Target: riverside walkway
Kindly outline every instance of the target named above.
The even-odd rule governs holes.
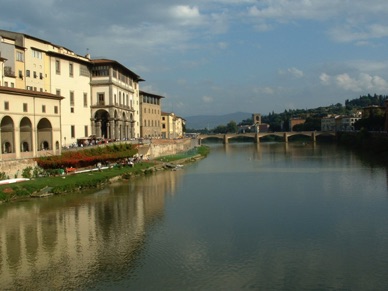
[[[331,136],[335,137],[336,133],[335,132],[321,131],[308,131],[296,132],[271,132],[249,133],[239,133],[217,134],[202,134],[197,137],[201,140],[212,138],[221,139],[226,145],[230,139],[245,137],[252,138],[254,142],[259,143],[261,138],[268,136],[276,136],[282,138],[284,142],[288,143],[288,138],[292,136],[299,135],[311,137],[312,142],[316,142],[316,137],[321,135],[324,136]]]

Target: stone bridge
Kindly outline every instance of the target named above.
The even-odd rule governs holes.
[[[198,138],[201,140],[212,138],[221,139],[226,145],[230,139],[242,137],[248,137],[253,139],[256,143],[260,143],[260,138],[267,136],[273,136],[282,137],[283,141],[287,143],[289,137],[297,135],[307,136],[310,137],[313,142],[316,142],[316,137],[320,135],[325,136],[336,136],[336,132],[332,132],[324,131],[326,132],[318,131],[304,131],[300,132],[273,132],[251,133],[245,133],[213,134],[201,134]]]

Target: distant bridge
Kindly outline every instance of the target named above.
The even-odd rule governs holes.
[[[226,134],[202,134],[197,137],[201,140],[212,138],[221,139],[226,145],[230,139],[242,137],[248,137],[253,139],[256,143],[260,143],[260,138],[268,136],[273,136],[282,137],[283,141],[287,143],[289,137],[297,135],[307,136],[310,137],[313,142],[316,142],[316,136],[336,136],[336,132],[308,131],[296,132],[271,132],[249,133],[238,133],[232,134],[234,133]]]

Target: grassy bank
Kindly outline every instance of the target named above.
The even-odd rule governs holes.
[[[38,197],[47,193],[56,195],[96,188],[103,187],[110,183],[114,179],[128,179],[135,176],[151,173],[157,168],[162,169],[163,167],[163,162],[155,160],[156,161],[145,161],[137,163],[133,167],[117,165],[108,169],[84,173],[51,176],[35,178],[28,181],[10,184],[0,185],[0,202],[12,201],[16,199],[30,197]],[[184,155],[186,158],[193,157],[198,154],[204,157],[207,155],[208,151],[207,147],[202,146],[191,150],[185,153],[169,156],[169,159],[174,160],[178,160]]]

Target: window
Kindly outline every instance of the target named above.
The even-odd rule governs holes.
[[[28,104],[27,103],[23,103],[23,112],[28,112]]]
[[[92,75],[95,76],[109,76],[109,66],[96,66],[92,68]]]
[[[61,96],[61,90],[60,89],[56,89],[56,94],[57,96]]]
[[[41,72],[39,75],[40,79],[43,79],[43,74]]]
[[[72,113],[76,112],[74,111],[74,107],[71,107],[70,110],[71,114]]]
[[[55,62],[55,68],[56,74],[60,74],[61,70],[60,69],[60,62],[61,61],[57,60]]]
[[[88,125],[84,126],[84,136],[87,136],[85,137],[89,136],[88,131],[88,126],[86,126]]]
[[[35,58],[42,59],[42,53],[43,52],[39,51],[32,49],[32,56]]]
[[[88,105],[88,98],[87,93],[84,93],[83,97],[84,101],[84,107],[87,107]]]
[[[58,114],[58,106],[54,106],[54,113],[57,114]]]
[[[17,51],[16,54],[16,60],[22,62],[24,61],[24,53],[22,52]]]
[[[46,106],[44,105],[42,105],[42,113],[45,113],[46,111]]]
[[[22,79],[23,79],[23,74],[21,70],[19,70],[19,78]]]
[[[30,77],[30,70],[26,70],[26,76],[29,77]]]
[[[9,102],[8,101],[4,101],[4,110],[9,110]]]
[[[75,126],[73,125],[71,125],[71,138],[75,138]]]
[[[70,91],[70,106],[74,106],[74,92],[72,91]]]
[[[69,63],[69,76],[72,77],[74,76],[73,67],[73,63]]]
[[[34,78],[37,78],[37,74],[35,70],[33,73]]]
[[[105,105],[104,98],[104,93],[98,93],[98,105]]]

